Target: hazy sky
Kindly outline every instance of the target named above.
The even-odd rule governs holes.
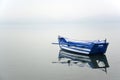
[[[55,20],[61,21],[78,20],[85,18],[99,18],[97,19],[104,18],[115,18],[115,19],[120,17],[120,4],[119,6],[120,1],[118,0],[0,0],[0,20],[3,21],[9,20],[7,21],[16,20],[22,20],[27,19],[25,20],[33,19],[37,19],[43,21],[51,21],[49,20],[57,21]]]

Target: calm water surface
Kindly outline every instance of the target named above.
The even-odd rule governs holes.
[[[94,24],[96,25],[90,24],[92,25],[71,24],[41,24],[39,25],[1,25],[0,28],[0,80],[120,80],[120,75],[119,77],[120,71],[119,69],[120,65],[120,61],[119,46],[120,36],[119,38],[120,31],[119,24],[112,24],[108,25],[106,24],[100,25]],[[107,38],[108,42],[110,42],[110,44],[107,51],[105,56],[101,59],[99,58],[89,57],[85,58],[85,56],[81,56],[79,55],[76,59],[78,60],[74,60],[74,59],[76,55],[69,55],[69,53],[63,52],[61,52],[58,45],[54,45],[50,43],[55,42],[57,42],[57,36],[59,35],[79,40],[88,40],[99,39],[103,39]],[[96,59],[96,62],[102,61],[101,64],[103,64],[104,63],[106,67],[101,66],[103,65],[97,66],[95,62]],[[98,68],[101,67],[103,68]]]

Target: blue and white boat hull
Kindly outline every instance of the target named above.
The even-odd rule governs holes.
[[[86,55],[93,54],[104,54],[106,52],[108,44],[110,43],[106,42],[106,40],[102,41],[71,41],[63,37],[58,37],[58,40],[60,48],[63,50],[69,51],[82,54],[88,54]]]

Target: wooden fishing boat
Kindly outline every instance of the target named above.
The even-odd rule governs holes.
[[[106,51],[109,43],[108,43],[106,39],[104,40],[96,40],[92,41],[86,40],[87,41],[83,40],[79,41],[74,40],[70,40],[70,39],[64,37],[58,36],[58,40],[60,48],[63,50],[64,50],[77,53],[81,54],[85,54],[89,55],[94,54],[92,55],[96,54],[94,55],[99,54],[104,54]]]

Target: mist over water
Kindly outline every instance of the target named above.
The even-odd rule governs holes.
[[[62,0],[1,0],[0,3],[0,80],[118,80],[120,79],[119,75],[120,73],[119,69],[120,65],[119,43],[120,39],[119,35],[120,33],[120,9],[119,0]],[[61,51],[58,45],[52,44],[57,42],[58,35],[69,38],[77,40],[102,40],[106,39],[110,43],[105,56],[95,57],[96,56],[89,57],[91,56],[74,55],[67,52]]]
[[[13,24],[9,25],[1,25],[0,28],[0,79],[3,80],[62,80],[81,80],[79,79],[88,80],[108,80],[118,80],[120,79],[119,75],[120,73],[119,68],[120,66],[119,61],[120,63],[119,54],[119,39],[120,41],[119,35],[120,31],[119,24],[68,24],[25,24],[27,25],[23,24],[22,25],[18,24]],[[94,69],[85,64],[85,66],[77,66],[73,63],[70,67],[68,64],[63,64],[59,63],[59,55],[60,49],[58,45],[54,45],[50,43],[57,42],[57,39],[58,35],[78,40],[98,40],[98,39],[102,40],[106,38],[109,43],[110,43],[107,50],[106,55],[107,60],[109,65],[106,72],[100,69]],[[66,60],[66,58],[64,59],[62,60]]]

